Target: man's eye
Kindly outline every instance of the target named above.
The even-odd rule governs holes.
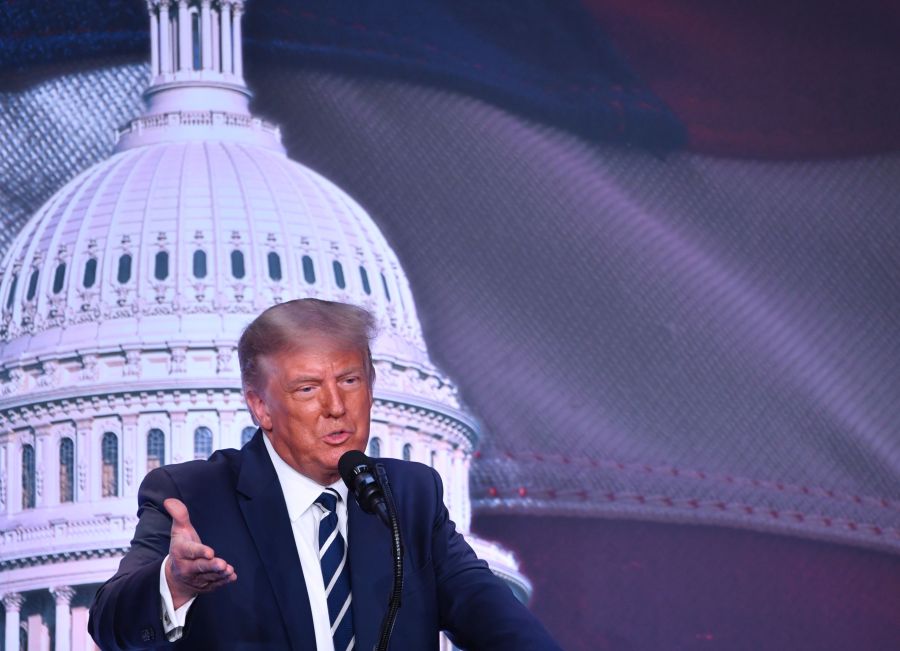
[[[314,387],[310,386],[303,386],[298,389],[298,392],[306,394],[310,393],[313,391]]]

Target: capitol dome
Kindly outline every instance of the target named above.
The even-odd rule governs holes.
[[[377,348],[382,355],[429,365],[408,284],[391,249],[367,213],[343,191],[311,170],[287,158],[281,150],[250,142],[188,140],[132,146],[91,168],[64,187],[41,208],[15,240],[2,263],[2,357],[5,362],[37,363],[76,349],[81,353],[108,348],[111,342],[120,347],[210,345],[236,340],[244,326],[264,308],[292,297],[311,296],[360,304],[375,313],[381,326]],[[275,131],[258,121],[230,129],[258,129],[261,135],[275,136]]]
[[[121,129],[114,155],[73,179],[40,208],[7,250],[0,264],[0,563],[6,649],[17,648],[23,635],[34,648],[94,648],[86,635],[87,606],[97,586],[113,574],[134,532],[137,489],[146,473],[159,465],[206,458],[217,448],[240,447],[256,431],[242,397],[235,345],[243,328],[266,307],[293,298],[312,297],[359,304],[374,313],[380,330],[372,348],[376,374],[369,454],[417,460],[435,467],[445,481],[445,500],[452,517],[481,557],[524,599],[531,590],[510,552],[470,534],[469,465],[480,428],[459,402],[455,386],[429,361],[408,283],[393,251],[371,218],[350,196],[318,174],[286,157],[278,128],[250,115],[242,74],[240,26],[242,2],[171,2],[149,2],[152,58],[146,112]]]

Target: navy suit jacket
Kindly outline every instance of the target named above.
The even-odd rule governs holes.
[[[315,649],[311,610],[281,486],[259,431],[242,450],[219,450],[207,461],[195,461],[158,468],[147,475],[139,490],[139,521],[133,541],[116,574],[99,589],[91,609],[89,629],[102,650],[136,649],[170,645],[178,649],[251,651]],[[382,459],[395,497],[405,550],[402,604],[391,639],[391,650],[424,651],[438,649],[438,630],[448,630],[457,645],[465,649],[558,650],[542,626],[475,554],[455,528],[444,505],[439,475],[423,464]],[[236,568],[237,581],[209,594],[199,595],[189,610],[183,638],[169,644],[162,627],[159,581],[160,564],[168,551],[171,522],[162,501],[175,496],[187,505],[192,523],[203,542]],[[392,568],[389,530],[375,517],[364,513],[352,498],[348,500],[349,557],[356,650],[371,651],[376,643],[392,585]]]

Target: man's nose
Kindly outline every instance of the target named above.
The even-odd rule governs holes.
[[[326,383],[322,392],[323,400],[323,408],[326,416],[339,417],[343,415],[346,410],[341,392],[336,383]]]

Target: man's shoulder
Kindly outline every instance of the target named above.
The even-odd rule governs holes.
[[[214,452],[207,460],[194,460],[166,465],[155,469],[148,473],[144,480],[145,485],[150,486],[162,483],[172,483],[180,488],[191,485],[207,485],[211,487],[224,481],[232,482],[236,481],[241,464],[242,451],[233,449],[224,449]]]
[[[374,459],[375,465],[382,465],[387,473],[388,478],[392,483],[396,481],[411,482],[421,482],[434,483],[436,477],[438,476],[435,470],[429,466],[418,462],[401,460],[390,458],[378,458]]]
[[[376,464],[383,466],[386,475],[395,501],[400,509],[412,508],[417,510],[434,508],[441,500],[439,499],[443,492],[443,487],[439,474],[431,467],[422,463],[386,458],[375,459]]]

